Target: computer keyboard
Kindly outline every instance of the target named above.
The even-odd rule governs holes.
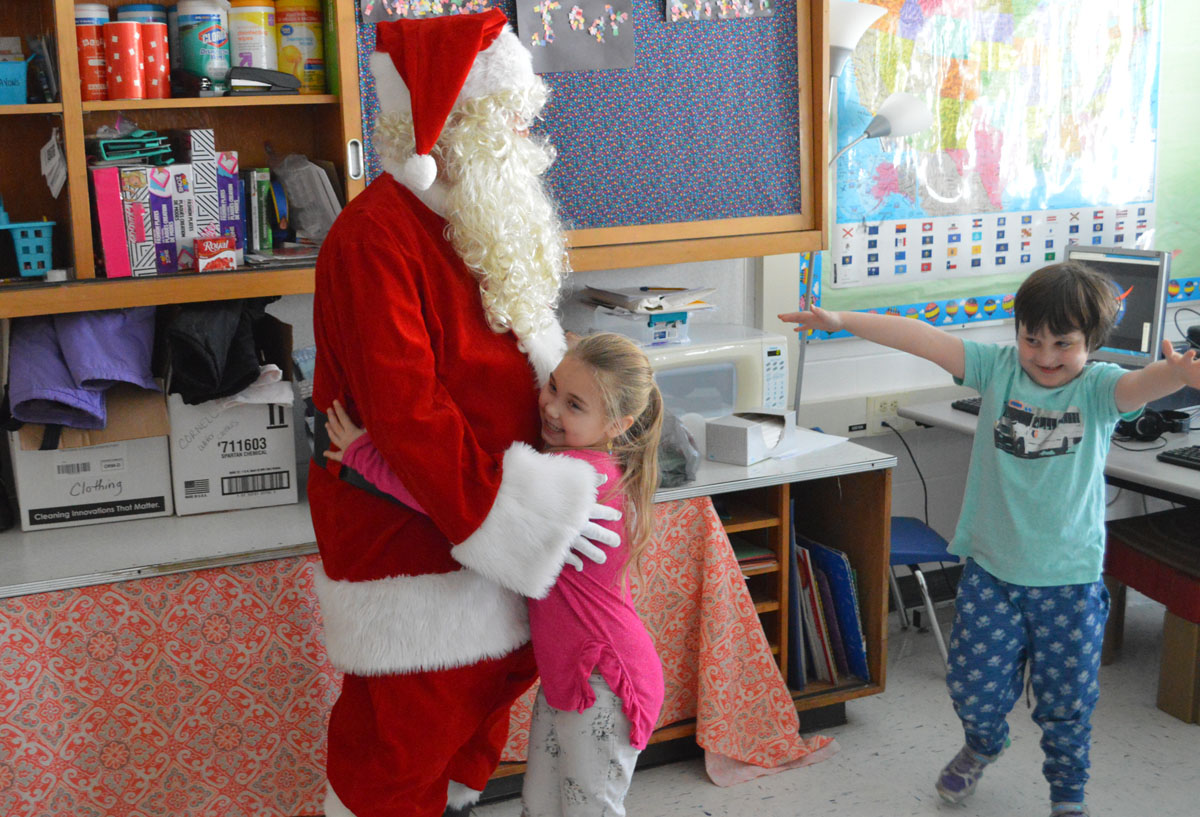
[[[1185,446],[1183,447],[1161,451],[1156,456],[1158,460],[1169,463],[1200,470],[1200,446]]]
[[[978,396],[974,397],[964,398],[956,400],[951,403],[951,408],[975,415],[980,414],[981,397]]]

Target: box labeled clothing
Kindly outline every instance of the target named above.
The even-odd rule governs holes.
[[[8,435],[22,530],[27,531],[79,526],[104,522],[169,515],[173,512],[168,449],[168,418],[164,395],[128,384],[116,384],[106,393],[108,422],[104,429],[89,431],[63,427],[57,449],[40,450],[47,427],[29,423]]]
[[[786,455],[793,452],[797,445],[795,410],[760,408],[752,411],[737,413],[706,422],[706,452],[709,460],[747,466],[768,458]]]

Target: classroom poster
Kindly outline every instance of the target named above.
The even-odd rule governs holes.
[[[893,92],[906,91],[929,102],[935,121],[929,131],[899,139],[868,139],[844,154],[836,170],[836,222],[831,249],[833,267],[825,282],[832,287],[903,283],[1009,272],[1027,273],[1060,258],[1069,244],[1149,246],[1153,237],[1161,0],[1065,0],[1061,2],[996,4],[990,0],[963,0],[955,3],[897,3],[865,34],[838,83],[838,146],[847,144],[860,135],[881,103]]]

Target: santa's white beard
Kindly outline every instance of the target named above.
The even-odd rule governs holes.
[[[488,321],[495,331],[513,330],[521,338],[532,335],[552,321],[566,264],[565,239],[554,208],[539,178],[553,162],[553,149],[513,130],[511,119],[494,115],[447,127],[439,144],[450,240],[465,264],[480,277],[483,302]]]

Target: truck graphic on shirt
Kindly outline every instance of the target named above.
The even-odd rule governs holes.
[[[994,441],[996,448],[1021,458],[1032,458],[1066,454],[1082,440],[1083,428],[1079,409],[1073,406],[1063,411],[1048,410],[1030,406],[1018,400],[1009,400],[994,427]]]

